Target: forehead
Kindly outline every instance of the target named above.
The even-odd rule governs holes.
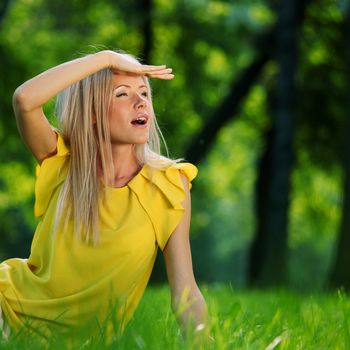
[[[133,87],[137,87],[146,85],[142,77],[142,76],[134,74],[113,74],[113,87],[115,88],[121,85],[127,85]]]

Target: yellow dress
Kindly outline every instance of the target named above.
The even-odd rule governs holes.
[[[119,324],[119,330],[123,328],[132,315],[143,294],[153,267],[158,246],[163,251],[167,241],[181,219],[184,211],[181,203],[186,196],[179,172],[184,173],[191,182],[197,174],[197,168],[189,163],[178,163],[165,169],[152,169],[146,165],[126,186],[119,188],[107,187],[108,201],[99,201],[100,227],[99,233],[100,239],[96,246],[80,242],[72,232],[57,232],[57,236],[53,237],[52,230],[58,196],[69,166],[69,150],[59,135],[57,146],[57,154],[44,160],[41,166],[37,167],[34,214],[41,219],[34,234],[29,259],[9,259],[0,264],[0,304],[6,324],[10,326],[11,331],[17,331],[23,328],[47,337],[54,332],[69,332],[88,323],[97,331],[108,323]]]

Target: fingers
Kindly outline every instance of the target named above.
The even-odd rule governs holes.
[[[163,68],[165,69],[161,69],[152,71],[144,71],[144,74],[161,75],[159,74],[169,74],[173,71],[172,70],[171,68]]]
[[[164,80],[171,80],[176,76],[173,74],[147,74],[146,76],[150,78],[152,78]]]
[[[146,76],[150,78],[153,78],[165,80],[170,80],[174,78],[174,75],[170,73],[172,73],[172,69],[168,67],[167,69],[165,65],[158,66],[144,65],[138,65],[140,66],[130,68],[128,66],[128,70],[124,69],[113,69],[114,73],[119,74],[124,74],[122,73],[131,74],[142,75]]]
[[[167,69],[163,69],[146,73],[145,75],[150,78],[153,78],[165,80],[170,80],[174,78],[174,74],[170,74],[172,73],[172,69],[170,68],[165,68]]]
[[[144,72],[151,71],[155,71],[162,70],[166,69],[166,65],[155,66],[153,65],[141,65],[139,68],[140,71]]]
[[[134,69],[130,69],[130,71],[136,74],[142,75],[151,74],[155,73],[156,74],[164,72],[168,70],[165,65],[157,66],[144,65],[140,65],[138,66],[132,68]]]

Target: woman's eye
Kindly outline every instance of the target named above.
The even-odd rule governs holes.
[[[148,97],[148,92],[144,92],[143,91],[142,96],[147,97]]]
[[[115,96],[117,97],[126,96],[128,95],[124,92],[120,93],[119,93]]]

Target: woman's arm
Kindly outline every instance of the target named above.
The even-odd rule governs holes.
[[[109,68],[121,71],[134,73],[162,79],[172,79],[171,70],[164,67],[166,66],[150,66],[138,64],[130,60],[128,60],[126,56],[112,51],[106,50],[67,62],[52,68],[42,73],[26,82],[17,88],[13,97],[13,106],[19,131],[24,141],[37,159],[40,164],[44,159],[55,151],[56,145],[56,135],[53,131],[43,112],[42,106],[64,89],[82,79],[96,72],[105,68]]]
[[[186,198],[182,204],[185,210],[183,218],[171,236],[163,252],[166,264],[166,268],[171,291],[172,308],[181,327],[182,332],[185,336],[188,332],[201,331],[207,328],[208,324],[208,319],[206,303],[197,285],[193,272],[192,262],[189,238],[189,233],[191,212],[190,191],[187,176],[181,175],[184,187],[186,191]]]

